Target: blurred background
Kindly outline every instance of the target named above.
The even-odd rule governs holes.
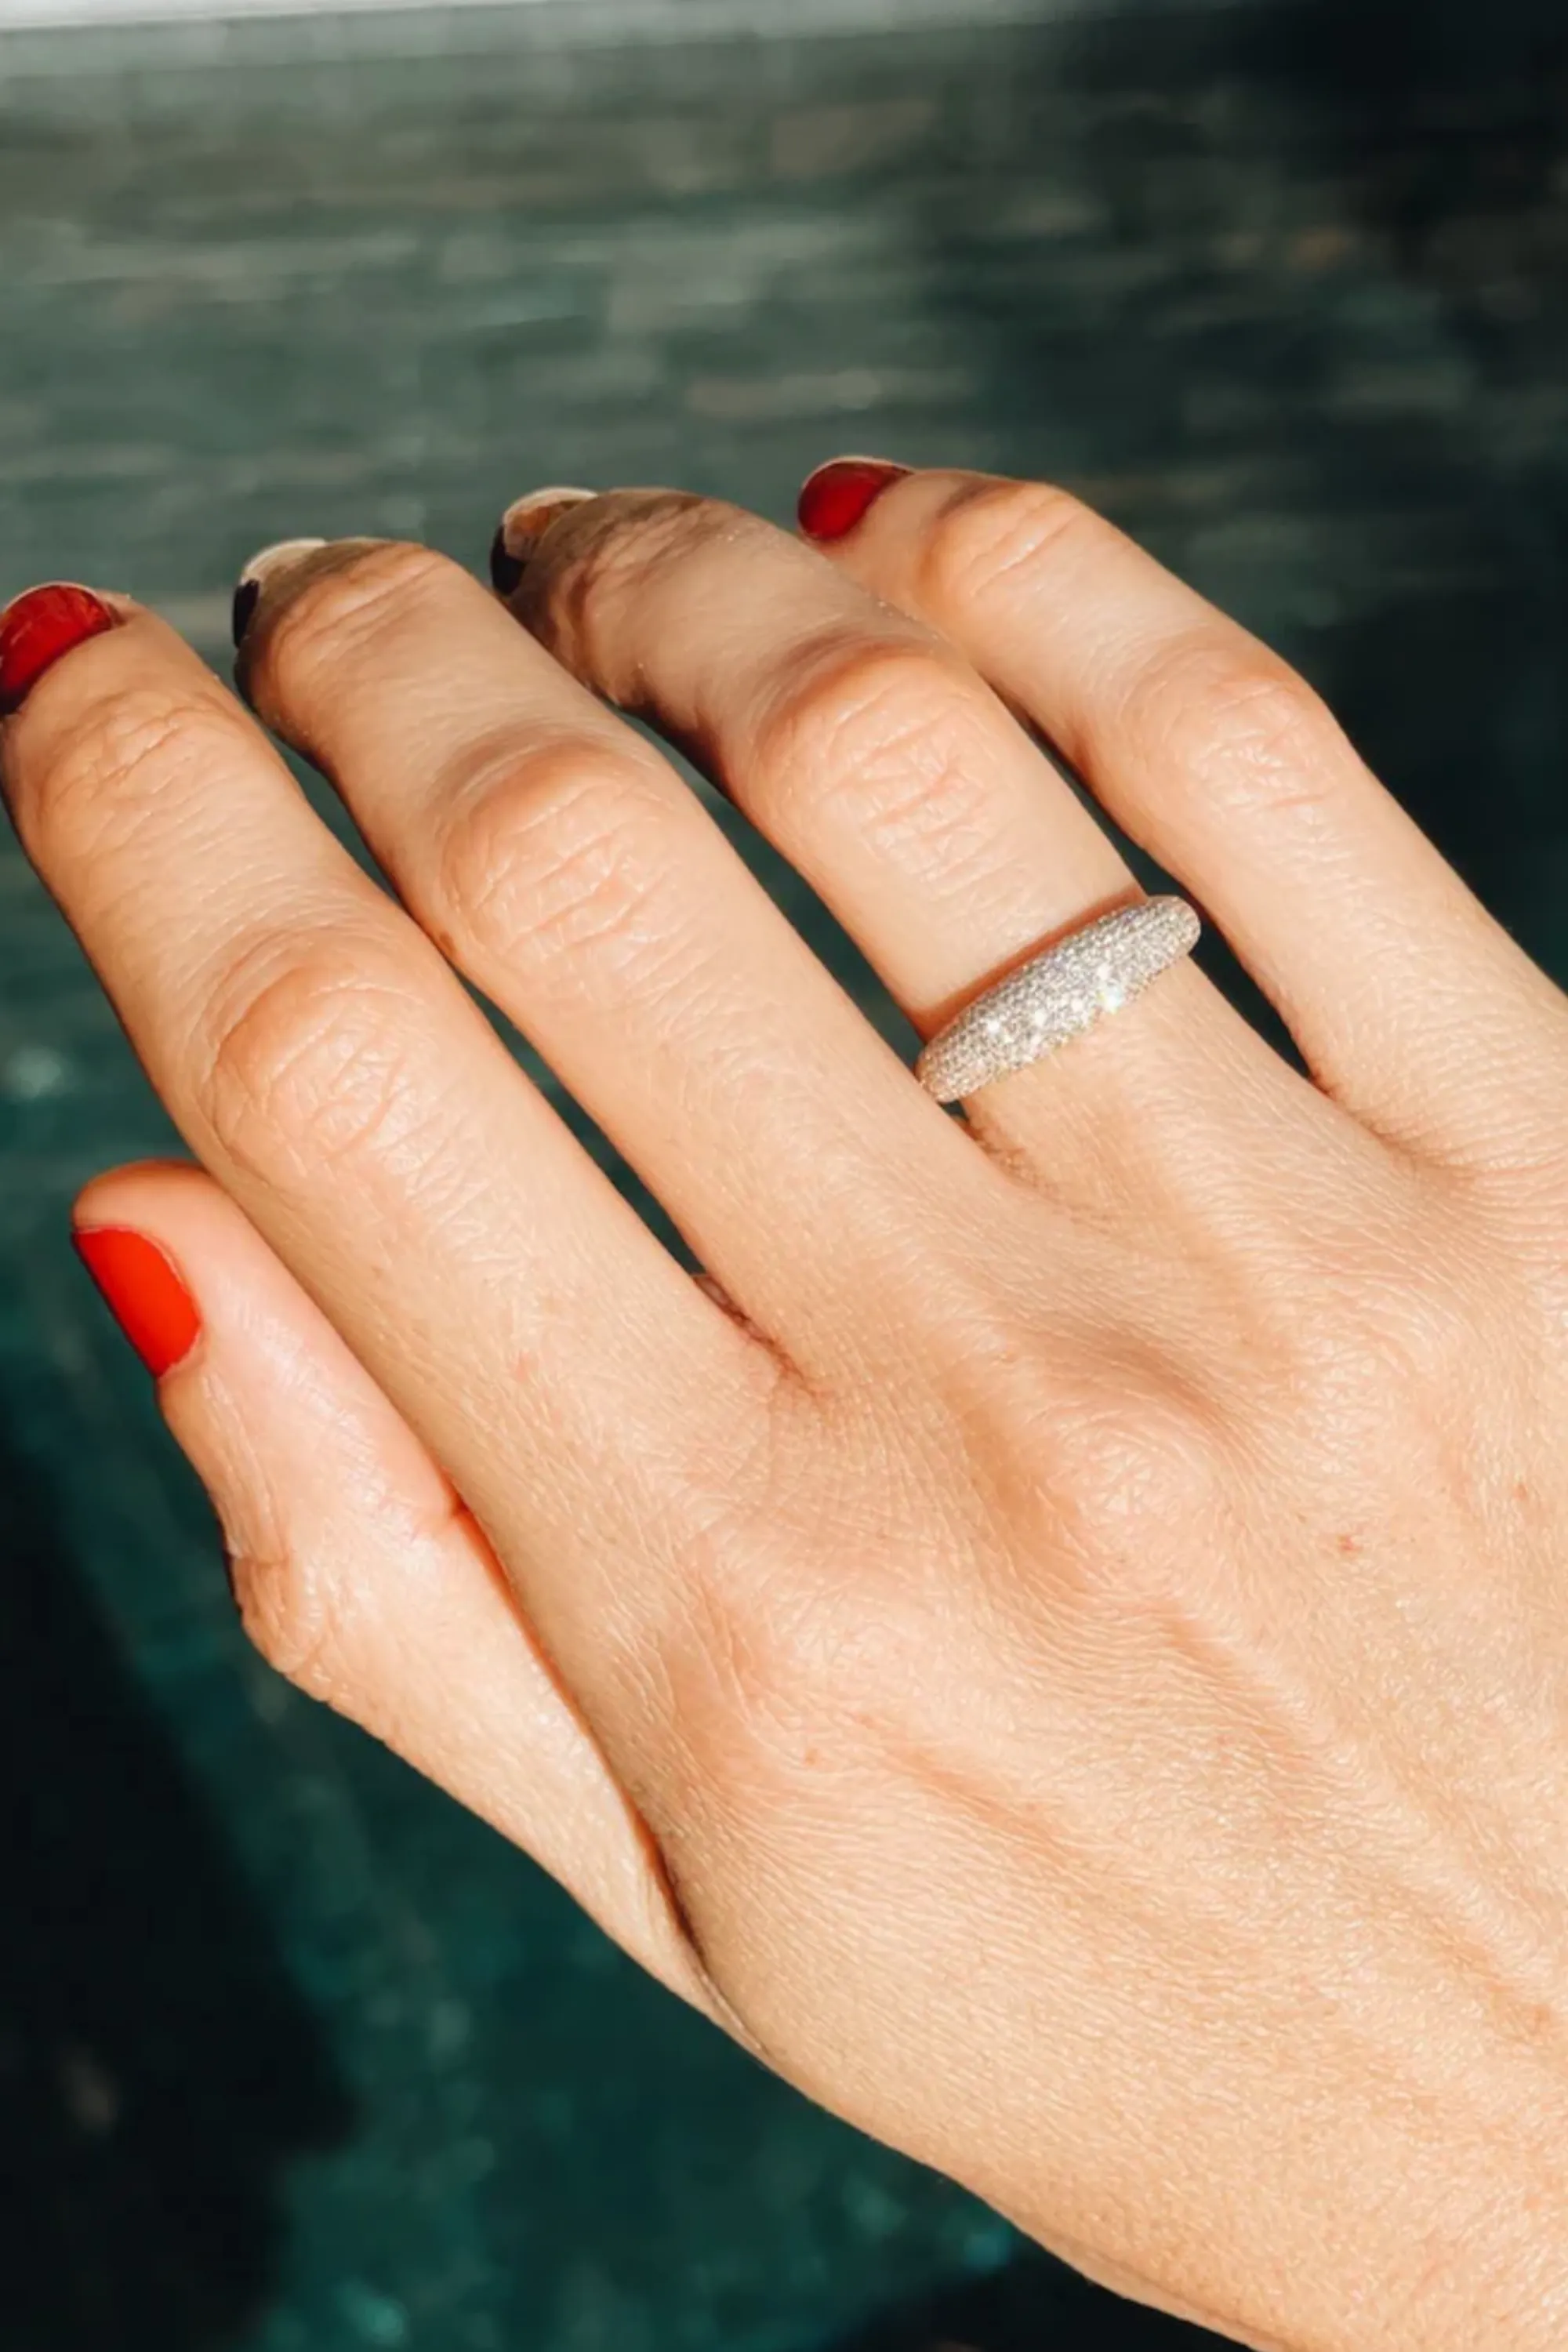
[[[1329,694],[1370,756],[1534,954],[1568,978],[1568,51],[1561,0],[1258,0],[1202,8],[967,0],[598,0],[242,22],[137,25],[118,0],[0,0],[0,596],[59,574],[129,590],[163,609],[222,667],[233,575],[257,545],[292,533],[419,535],[479,566],[500,507],[537,483],[682,483],[787,518],[802,475],[844,447],[1068,480],[1278,645]],[[816,2114],[634,1972],[527,1864],[353,1730],[298,1699],[249,1654],[234,1624],[207,1509],[67,1245],[68,1198],[106,1162],[168,1149],[170,1134],[83,962],[6,837],[0,864],[0,2334],[4,2352],[1026,2352],[1209,2343],[1081,2286],[964,2198]],[[856,969],[796,885],[768,877],[826,953]]]

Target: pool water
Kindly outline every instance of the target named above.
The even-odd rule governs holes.
[[[0,593],[58,574],[134,590],[223,665],[232,577],[256,546],[297,532],[418,534],[479,566],[501,506],[536,483],[679,482],[788,516],[802,475],[846,446],[1068,479],[1280,646],[1331,696],[1365,751],[1533,952],[1568,974],[1568,235],[1564,43],[1547,9],[1366,4],[1353,12],[1285,5],[811,37],[563,45],[560,10],[168,34],[0,37]],[[1200,2338],[1079,2285],[963,2196],[814,2112],[636,1973],[534,1869],[353,1730],[295,1696],[250,1654],[235,1627],[206,1507],[67,1245],[67,1202],[101,1165],[169,1148],[170,1132],[79,956],[9,842],[0,851],[0,2341],[9,2352],[928,2352],[929,2346],[1161,2347]],[[903,1028],[800,885],[749,845],[787,906],[893,1037]]]

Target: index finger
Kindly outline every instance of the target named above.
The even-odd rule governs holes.
[[[79,649],[37,671],[0,732],[4,793],[27,853],[84,944],[158,1090],[195,1152],[246,1210],[446,1466],[481,1520],[521,1534],[528,1553],[557,1563],[588,1608],[585,1560],[626,1548],[629,1528],[669,1523],[668,1481],[686,1464],[721,1462],[743,1423],[735,1395],[761,1354],[683,1274],[523,1076],[433,945],[333,839],[248,716],[174,632],[129,602],[46,591],[0,618],[0,692],[10,646],[38,643],[76,615]],[[665,1492],[639,1495],[644,1463],[657,1465]]]

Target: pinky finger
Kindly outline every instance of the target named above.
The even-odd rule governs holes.
[[[700,2009],[713,2011],[645,1831],[524,1622],[484,1536],[436,1462],[322,1314],[227,1195],[198,1169],[156,1162],[117,1171],[92,1182],[75,1206],[76,1243],[116,1315],[157,1378],[165,1420],[205,1486],[222,1527],[245,1625],[265,1657],[298,1685],[357,1722],[534,1856],[639,1963]]]

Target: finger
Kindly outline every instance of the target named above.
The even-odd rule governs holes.
[[[164,1418],[206,1487],[224,1532],[237,1597],[247,1629],[265,1656],[294,1683],[359,1724],[533,1855],[630,1954],[675,1989],[706,2007],[699,1972],[666,1896],[645,1829],[558,1684],[477,1524],[422,1443],[236,1204],[200,1170],[153,1163],[117,1171],[89,1184],[75,1207],[78,1244],[113,1309],[157,1375]]]
[[[664,1203],[726,1290],[798,1360],[832,1361],[843,1349],[845,1292],[868,1305],[882,1268],[901,1284],[913,1221],[973,1171],[960,1140],[791,928],[666,761],[526,641],[467,572],[415,547],[358,542],[264,558],[259,597],[243,642],[244,686],[265,719],[331,776],[401,897],[447,953],[521,1029]]]
[[[563,509],[555,493],[520,502],[506,518],[499,576],[515,615],[593,689],[645,718],[696,757],[825,898],[924,1034],[989,982],[1052,936],[1137,893],[1133,877],[1114,845],[965,660],[931,633],[842,578],[784,531],[722,505],[669,494],[620,492]],[[1183,1154],[1171,1149],[1170,1120],[1205,1135],[1249,1088],[1285,1087],[1289,1076],[1195,968],[1184,965],[1089,1044],[984,1087],[968,1108],[981,1131],[1046,1163],[1056,1184],[1102,1181],[1106,1160],[1163,1184]]]
[[[803,494],[803,517],[848,575],[947,635],[1061,751],[1119,825],[1200,899],[1287,1021],[1318,1081],[1371,1127],[1413,1147],[1486,1160],[1518,1153],[1522,1129],[1560,1096],[1567,1025],[1562,1001],[1358,757],[1322,704],[1288,667],[1071,496],[1047,487],[948,473],[910,474],[862,463],[823,469]]]
[[[700,1512],[758,1448],[760,1401],[778,1385],[778,1365],[677,1267],[524,1078],[440,956],[321,827],[253,724],[174,635],[133,607],[117,608],[116,623],[45,676],[5,728],[4,784],[26,845],[91,954],[162,1096],[195,1150],[245,1210],[442,1464],[488,1530],[506,1530],[506,1566],[559,1615],[531,1620],[571,1674],[620,1643],[635,1652],[638,1627],[681,1572],[688,1528],[678,1506]]]

